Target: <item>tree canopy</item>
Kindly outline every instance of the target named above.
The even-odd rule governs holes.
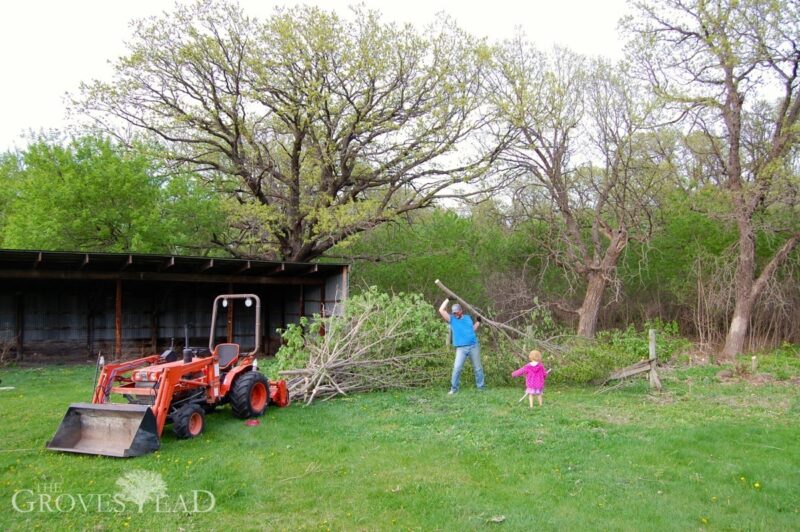
[[[542,221],[551,231],[552,237],[539,243],[551,261],[571,276],[577,277],[585,288],[583,300],[578,309],[561,306],[579,317],[578,333],[585,336],[594,335],[599,310],[606,288],[618,280],[615,273],[618,262],[631,237],[647,238],[652,230],[653,198],[667,176],[651,161],[652,139],[647,129],[652,123],[652,103],[643,90],[626,77],[627,67],[589,59],[568,50],[558,48],[544,54],[519,37],[498,47],[495,53],[498,66],[493,80],[494,92],[493,102],[501,119],[516,134],[500,157],[501,167],[514,177],[513,200],[516,207],[526,217]]]
[[[482,75],[489,58],[486,47],[445,18],[421,33],[410,27],[381,22],[378,13],[357,8],[350,20],[314,7],[277,11],[265,21],[254,20],[234,5],[206,1],[179,7],[167,16],[137,21],[128,55],[117,62],[113,81],[86,84],[76,109],[91,115],[108,131],[116,131],[122,122],[165,144],[169,158],[203,174],[214,186],[234,200],[228,207],[233,227],[216,242],[232,254],[302,261],[317,257],[342,239],[452,194],[454,184],[469,182],[482,175],[495,155],[495,147],[483,144],[481,133],[493,124],[481,104]]]
[[[57,139],[40,139],[20,154],[6,154],[0,177],[7,184],[5,198],[1,198],[7,205],[2,226],[3,246],[16,248],[107,251],[118,252],[161,252],[206,253],[214,231],[219,231],[223,220],[219,203],[200,187],[194,186],[190,176],[171,179],[149,158],[116,145],[108,139],[89,136],[77,138],[63,146]]]
[[[762,225],[761,229],[781,234],[786,242],[762,265],[758,265],[755,235],[757,220],[776,219],[771,210],[790,212],[797,208],[798,152],[800,127],[800,0],[724,0],[710,3],[705,0],[667,0],[659,2],[636,2],[636,14],[625,23],[632,37],[630,49],[644,77],[665,106],[674,110],[677,116],[700,141],[688,145],[704,170],[699,175],[702,182],[719,187],[719,193],[728,203],[728,221],[736,225],[738,233],[735,285],[735,305],[723,353],[730,358],[742,351],[754,305],[775,273],[800,241],[800,224],[784,217],[773,224]]]

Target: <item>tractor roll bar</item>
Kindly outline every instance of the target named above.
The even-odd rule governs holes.
[[[255,356],[260,346],[261,300],[256,294],[224,294],[216,297],[213,306],[209,339],[209,351],[213,353],[216,328],[216,321],[218,305],[218,301],[238,300],[245,300],[249,299],[255,301],[255,329],[254,333],[255,343],[254,349],[247,356]]]

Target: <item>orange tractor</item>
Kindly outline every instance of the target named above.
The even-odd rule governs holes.
[[[219,295],[214,301],[209,340],[209,356],[202,357],[200,350],[185,346],[182,360],[170,349],[161,354],[103,366],[91,403],[71,404],[55,435],[46,447],[51,450],[119,457],[139,456],[158,450],[165,423],[171,422],[173,431],[178,438],[194,438],[203,432],[206,413],[228,402],[235,417],[248,418],[262,415],[269,404],[285,407],[290,402],[285,381],[269,381],[258,371],[256,355],[259,347],[261,306],[259,297],[252,294]],[[255,345],[252,351],[241,355],[239,344],[225,342],[214,346],[217,312],[220,301],[224,307],[234,300],[243,300],[249,308],[255,300]],[[114,396],[124,397],[129,404],[110,402]]]

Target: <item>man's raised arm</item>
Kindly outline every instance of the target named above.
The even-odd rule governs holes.
[[[445,299],[440,306],[438,310],[440,314],[445,321],[449,323],[450,319],[450,315],[446,309],[449,302],[449,299]]]

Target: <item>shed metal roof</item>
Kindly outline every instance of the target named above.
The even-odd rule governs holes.
[[[208,282],[228,282],[262,284],[315,284],[323,282],[326,277],[339,274],[348,266],[343,263],[299,263],[226,258],[197,257],[170,255],[81,252],[22,250],[0,249],[0,278],[53,279],[121,279],[163,281]]]

